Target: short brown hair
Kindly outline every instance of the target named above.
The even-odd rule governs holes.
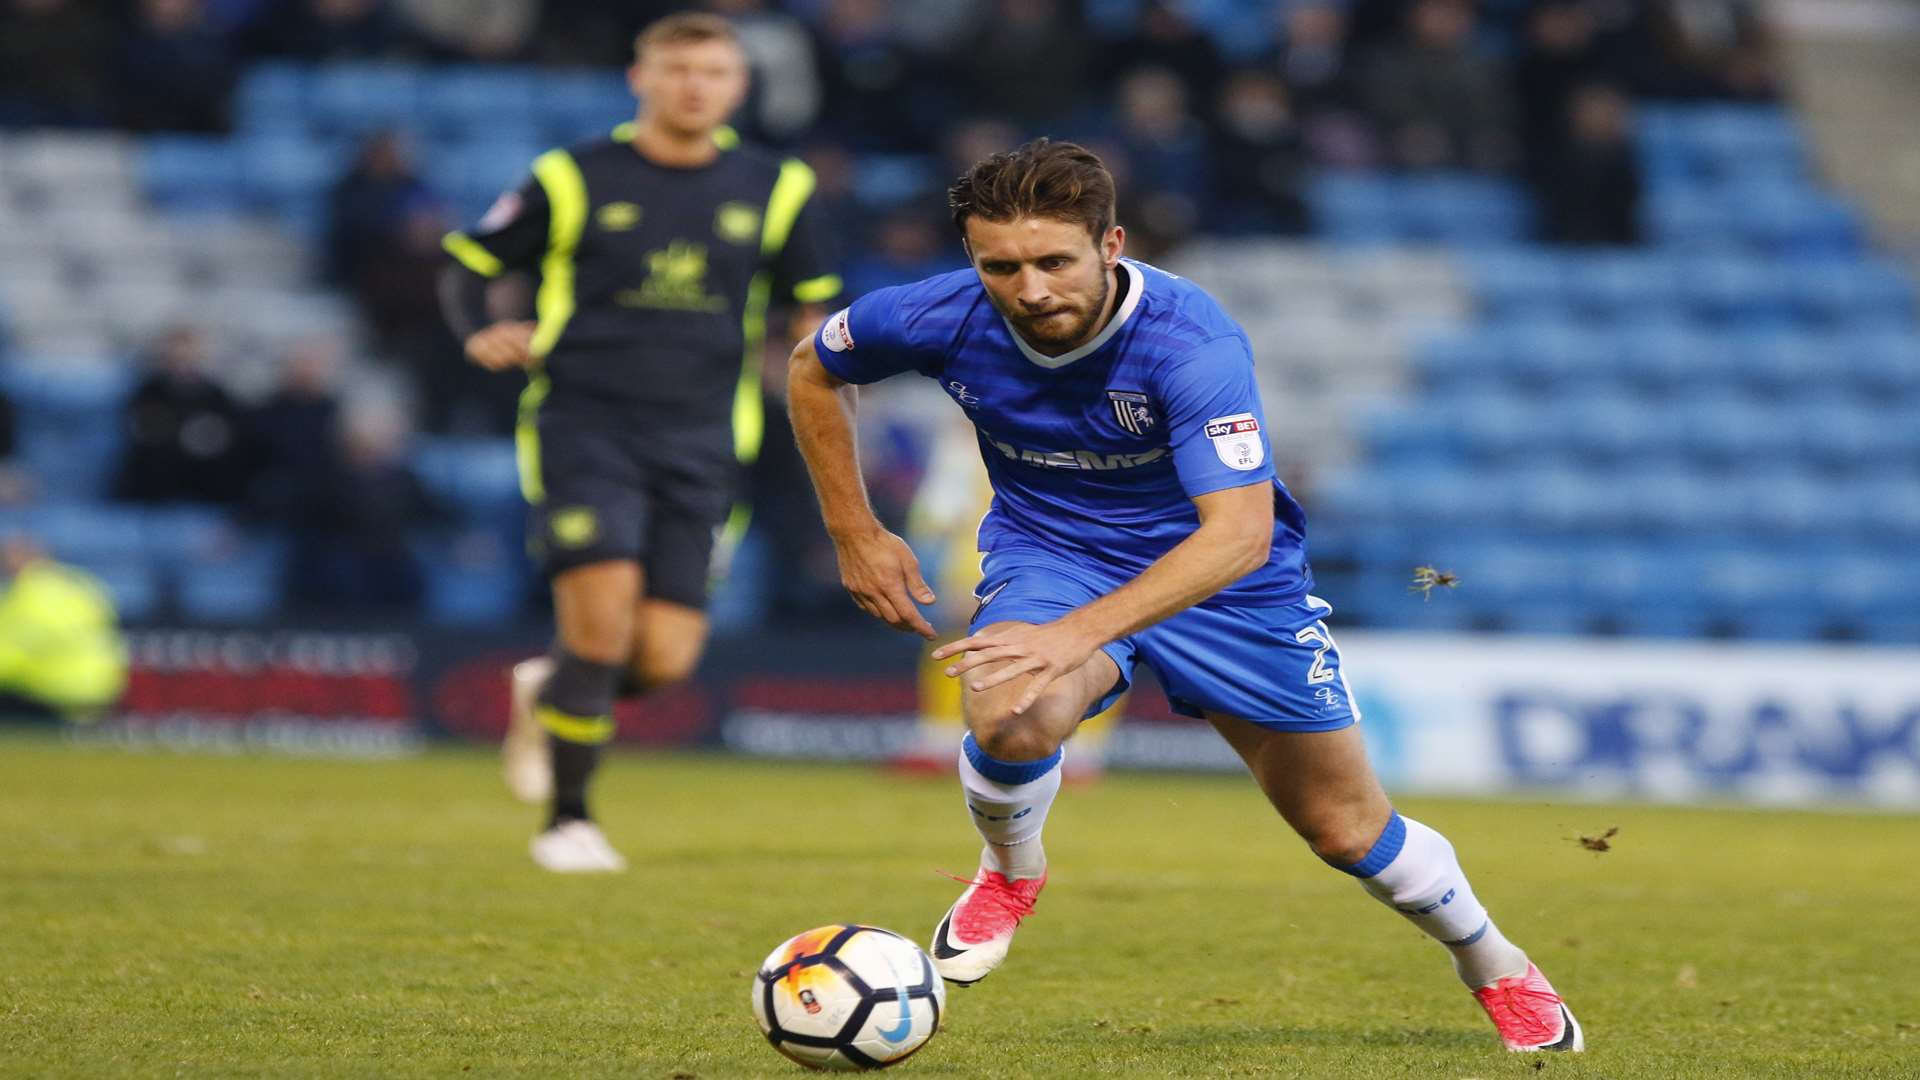
[[[640,59],[649,47],[694,44],[716,40],[739,44],[738,36],[730,21],[718,15],[701,12],[685,12],[667,16],[648,25],[635,38],[634,47],[636,60]]]
[[[953,184],[948,194],[954,225],[965,235],[967,218],[974,216],[997,223],[1033,216],[1083,224],[1097,244],[1114,222],[1116,195],[1113,177],[1097,155],[1076,143],[1053,141],[1044,137],[979,161]]]

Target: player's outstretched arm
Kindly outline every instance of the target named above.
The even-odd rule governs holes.
[[[859,608],[895,628],[931,639],[935,632],[916,605],[934,603],[936,597],[923,578],[917,561],[905,541],[885,529],[872,510],[860,471],[855,436],[857,389],[834,376],[819,361],[811,335],[796,345],[789,362],[788,403],[793,430],[818,496],[826,528],[835,545],[843,584]]]

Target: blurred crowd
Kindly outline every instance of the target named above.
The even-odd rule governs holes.
[[[756,91],[738,123],[749,136],[806,155],[821,177],[815,205],[845,244],[851,294],[957,266],[959,257],[937,192],[969,162],[1038,132],[1079,139],[1097,148],[1118,175],[1132,253],[1152,258],[1196,234],[1300,234],[1310,230],[1305,190],[1314,169],[1458,170],[1514,177],[1536,190],[1542,239],[1585,246],[1637,242],[1639,175],[1630,129],[1638,98],[1767,100],[1779,91],[1779,58],[1757,0],[1044,0],[25,0],[0,0],[0,126],[99,126],[136,131],[226,132],[235,85],[248,64],[267,59],[617,67],[630,59],[633,32],[662,14],[699,6],[735,18],[756,68]],[[298,538],[289,577],[297,601],[335,607],[412,606],[423,589],[409,538],[441,519],[406,464],[408,424],[459,434],[503,433],[512,423],[515,380],[470,368],[441,325],[433,293],[441,233],[458,223],[447,193],[434,191],[402,135],[374,136],[343,169],[329,202],[323,258],[326,277],[358,299],[381,354],[405,365],[418,392],[418,412],[340,407],[338,342],[294,350],[268,400],[237,402],[212,372],[205,335],[184,326],[154,344],[125,418],[128,450],[116,493],[125,500],[225,505]],[[789,442],[774,430],[754,483],[790,561],[825,560],[813,515]],[[842,609],[825,565],[812,592],[793,604]],[[896,494],[883,509],[904,514],[913,470],[903,469]],[[0,499],[22,484],[0,462]],[[891,186],[874,182],[889,169],[909,178]]]
[[[1306,225],[1299,180],[1305,166],[1447,168],[1520,173],[1561,198],[1551,215],[1552,235],[1574,242],[1631,242],[1631,225],[1614,206],[1576,221],[1575,206],[1630,201],[1624,133],[1630,100],[1641,96],[1766,99],[1777,92],[1779,61],[1758,0],[1229,0],[1204,4],[1156,0],[708,0],[695,4],[652,0],[0,0],[0,124],[108,124],[134,130],[224,131],[238,73],[254,59],[514,62],[566,66],[624,64],[635,29],[672,10],[703,6],[738,20],[760,78],[743,124],[754,136],[830,156],[870,152],[931,156],[947,167],[983,146],[981,122],[999,139],[1043,131],[1096,143],[1118,168],[1136,229],[1149,244],[1173,243],[1191,232],[1300,232]],[[875,231],[908,257],[924,241],[890,220]]]

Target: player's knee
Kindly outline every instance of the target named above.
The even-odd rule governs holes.
[[[1295,823],[1296,830],[1319,858],[1337,866],[1351,866],[1365,860],[1378,836],[1378,829],[1367,829],[1355,820],[1329,817],[1322,819],[1311,818]]]
[[[643,693],[679,684],[690,679],[698,665],[699,653],[675,652],[666,654],[646,653],[636,658],[629,668],[630,680]]]
[[[631,626],[610,622],[591,624],[566,628],[561,635],[563,647],[575,656],[597,663],[618,666],[624,663],[630,651]]]
[[[970,724],[976,742],[986,755],[1001,761],[1015,762],[1036,761],[1051,756],[1059,747],[1061,742],[1039,724],[1024,717],[1005,712],[999,715],[973,719]]]

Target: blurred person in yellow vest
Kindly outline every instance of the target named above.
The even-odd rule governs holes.
[[[939,429],[929,454],[928,466],[910,510],[908,530],[928,560],[939,587],[934,619],[944,641],[963,633],[978,599],[974,591],[982,576],[982,553],[977,550],[976,531],[993,495],[981,458],[974,427],[962,418]],[[918,673],[919,720],[916,740],[888,762],[896,771],[950,777],[965,729],[960,681],[944,675],[947,662],[931,660],[932,642],[923,648]],[[1091,782],[1103,772],[1108,740],[1125,707],[1128,696],[1122,695],[1110,708],[1080,723],[1063,760],[1064,778],[1071,782]]]
[[[87,573],[55,561],[33,541],[15,535],[0,545],[0,569],[7,581],[0,593],[0,718],[64,719],[79,722],[91,721],[119,700],[127,682],[127,661],[114,607],[104,587]]]

